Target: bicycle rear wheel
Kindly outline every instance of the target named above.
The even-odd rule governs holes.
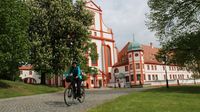
[[[79,98],[79,102],[82,103],[85,101],[85,88],[83,87],[81,87],[81,97]]]
[[[64,92],[64,101],[67,106],[71,106],[73,102],[74,98],[73,97],[73,93],[72,88],[66,88]]]

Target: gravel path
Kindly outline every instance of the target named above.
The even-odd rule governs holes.
[[[70,107],[66,106],[63,100],[63,94],[62,92],[49,94],[36,95],[32,96],[18,97],[14,98],[2,99],[0,101],[0,112],[85,112],[89,109],[105,102],[115,98],[119,96],[127,94],[133,91],[140,91],[144,89],[115,89],[117,90],[109,89],[102,89],[100,90],[87,90],[86,95],[86,101],[83,103],[82,104],[78,103],[78,102],[71,106]]]

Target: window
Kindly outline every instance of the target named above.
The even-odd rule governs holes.
[[[140,63],[136,63],[136,69],[140,69]]]
[[[129,58],[133,57],[132,56],[132,54],[129,54]]]
[[[144,80],[146,80],[146,75],[144,73]]]
[[[138,57],[140,55],[137,53],[135,53],[135,57]]]
[[[137,81],[140,81],[141,79],[141,74],[137,74]]]
[[[166,75],[164,75],[164,79],[166,80]]]
[[[157,70],[157,66],[155,64],[155,70]]]
[[[152,80],[155,80],[155,76],[153,74],[152,76]]]
[[[156,76],[156,80],[158,80],[158,75],[154,75]]]
[[[32,75],[32,71],[29,71],[29,75]]]
[[[187,75],[188,80],[189,79],[189,75]]]
[[[151,64],[151,69],[154,70],[154,66],[152,65]]]
[[[170,75],[170,79],[172,79],[172,75]]]
[[[92,66],[98,66],[98,59],[94,58],[91,58],[92,64]],[[94,42],[93,45],[94,49],[92,49],[96,51],[93,51],[97,53],[97,46]]]
[[[134,75],[131,75],[131,81],[134,81]]]
[[[125,66],[125,71],[128,71],[128,66]]]
[[[171,70],[171,67],[169,65],[169,70]]]
[[[111,73],[108,73],[108,78],[111,79],[112,79],[112,77]]]
[[[97,36],[97,32],[94,32],[94,36]]]
[[[107,57],[108,61],[108,67],[111,67],[112,65],[111,52],[111,48],[108,46],[106,46]]]
[[[147,70],[150,70],[150,66],[148,64],[147,66]]]
[[[148,75],[148,80],[151,80],[151,75]]]
[[[163,66],[163,70],[165,70],[165,66]]]
[[[94,80],[91,80],[91,84],[94,84]]]
[[[115,68],[114,73],[119,73],[119,69],[117,68]]]
[[[133,68],[132,64],[130,64],[130,70],[134,69]]]
[[[129,82],[129,76],[124,77],[126,78],[126,82]]]
[[[24,71],[20,70],[20,74],[23,74],[23,72]]]

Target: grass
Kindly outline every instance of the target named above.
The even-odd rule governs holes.
[[[180,86],[178,87],[170,87],[169,89],[165,88],[161,88],[153,89],[142,92],[134,92],[128,95],[122,96],[117,98],[112,101],[108,102],[90,110],[87,112],[200,112],[200,86]]]
[[[48,93],[57,92],[63,90],[63,88],[49,87],[48,86],[36,85],[26,84],[22,82],[15,82],[3,80],[0,80],[0,98],[7,98],[21,96],[33,95],[38,94]]]

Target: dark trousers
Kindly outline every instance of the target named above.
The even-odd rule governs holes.
[[[72,92],[74,92],[76,96],[74,97],[80,97],[81,95],[81,82],[83,82],[79,79],[75,79],[72,83],[73,89],[74,91]],[[77,83],[77,87],[75,86]]]

